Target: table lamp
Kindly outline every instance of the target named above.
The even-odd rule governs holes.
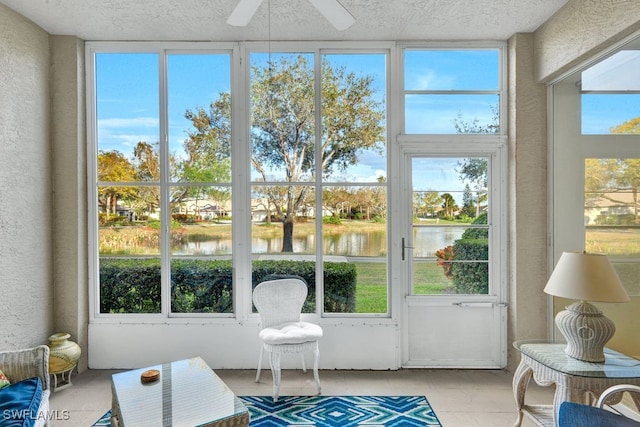
[[[615,324],[598,309],[587,301],[602,302],[628,302],[630,299],[606,255],[602,254],[582,252],[564,252],[561,256],[543,291],[550,295],[571,299],[578,300],[556,315],[555,321],[558,328],[567,341],[566,354],[576,359],[589,362],[603,362],[605,359],[603,350],[605,345],[615,333]]]

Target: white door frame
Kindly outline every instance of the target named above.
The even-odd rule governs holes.
[[[411,158],[416,157],[461,157],[482,156],[491,158],[491,174],[489,178],[490,204],[490,222],[493,226],[490,236],[491,245],[490,250],[490,279],[491,287],[489,295],[458,295],[410,296],[411,276],[411,256],[405,256],[405,260],[401,262],[402,279],[401,330],[401,362],[403,367],[455,368],[504,368],[507,360],[507,275],[506,173],[507,169],[506,137],[491,135],[473,135],[473,142],[459,142],[459,134],[454,145],[451,141],[455,136],[436,136],[405,137],[399,138],[399,170],[403,171],[401,192],[403,196],[399,207],[401,235],[395,237],[396,245],[401,249],[401,238],[411,238],[411,180]],[[476,358],[473,351],[469,354],[450,354],[446,357],[439,356],[435,359],[412,360],[410,348],[415,337],[411,323],[415,313],[428,307],[433,315],[454,318],[476,312],[480,315],[471,314],[470,318],[478,317],[490,322],[490,334],[482,337],[488,344],[486,356]],[[439,327],[428,331],[440,330],[442,342],[447,344],[453,353],[462,353],[461,347],[451,340],[452,335]],[[464,339],[457,342],[464,343]]]

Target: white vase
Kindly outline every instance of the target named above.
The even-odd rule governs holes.
[[[57,333],[52,335],[48,338],[50,343],[49,370],[50,373],[58,373],[68,371],[72,369],[76,366],[81,354],[81,347],[76,343],[69,340],[71,334],[65,333]]]

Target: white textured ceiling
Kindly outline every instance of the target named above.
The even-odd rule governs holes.
[[[342,4],[354,15],[357,21],[351,28],[341,32],[337,31],[313,7],[307,0],[270,0],[264,0],[248,27],[232,27],[225,22],[238,0],[0,0],[5,5],[33,21],[51,34],[77,36],[86,40],[135,40],[200,41],[265,40],[269,37],[273,40],[505,40],[517,32],[533,32],[567,2],[567,0],[341,0]],[[268,22],[269,8],[271,12],[271,25],[270,36]]]

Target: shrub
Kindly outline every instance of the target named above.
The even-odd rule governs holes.
[[[454,242],[453,251],[457,262],[453,263],[451,270],[455,292],[459,294],[486,294],[488,290],[488,263],[477,260],[488,261],[488,239],[459,239]],[[461,261],[470,261],[468,262],[459,262]]]
[[[371,220],[376,223],[384,223],[385,221],[385,219],[380,215],[375,215]]]
[[[595,221],[595,225],[632,225],[636,223],[636,218],[634,214],[609,215],[602,214],[604,215],[598,215]]]
[[[435,254],[438,259],[437,263],[443,268],[446,277],[452,279],[453,286],[456,293],[461,294],[486,294],[488,290],[488,284],[489,280],[488,271],[488,230],[484,228],[469,228],[462,234],[461,238],[455,241],[453,245],[439,250]],[[487,224],[487,214],[484,213],[473,221],[473,224]]]
[[[159,260],[153,259],[101,259],[100,264],[100,313],[157,313],[161,311],[160,303],[161,299],[160,266]]]
[[[437,264],[443,268],[445,277],[451,280],[452,276],[452,262],[447,261],[454,259],[453,250],[453,245],[450,245],[442,249],[440,249],[435,252],[435,256],[437,257]]]
[[[331,216],[324,216],[323,219],[323,224],[329,224],[340,225],[341,223],[341,218],[338,216],[333,215]]]
[[[131,259],[103,258],[100,262],[100,313],[157,313],[161,311],[160,261],[156,259]],[[204,313],[233,313],[233,296],[232,263],[228,260],[199,260],[181,259],[172,261],[171,270],[171,308],[173,312]],[[324,266],[325,295],[323,308],[328,312],[356,312],[356,269],[354,264],[326,262]],[[265,260],[253,262],[252,288],[262,281],[279,276],[299,276],[309,285],[309,295],[303,308],[303,312],[315,312],[315,261]]]
[[[202,260],[174,260],[171,264],[171,308],[173,312],[190,313],[206,312],[211,313],[233,313],[233,297],[232,264],[230,260],[218,260],[214,261]]]

